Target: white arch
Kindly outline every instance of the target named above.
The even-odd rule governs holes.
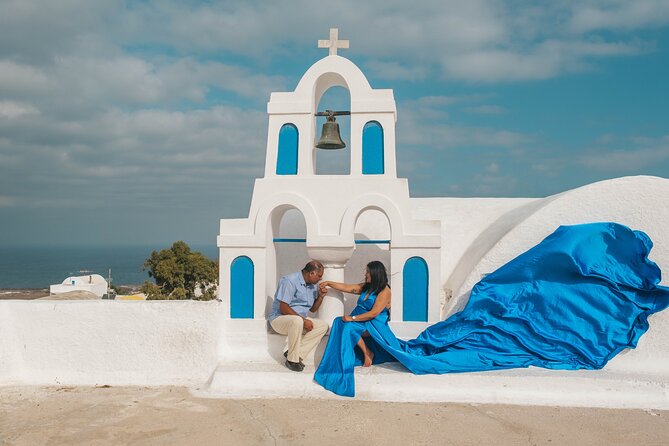
[[[302,196],[291,193],[277,193],[270,197],[261,204],[255,218],[254,227],[254,234],[257,236],[261,234],[265,234],[274,212],[278,210],[282,213],[289,209],[294,208],[301,212],[305,220],[307,232],[307,237],[311,234],[318,234],[319,225],[317,215],[314,207],[311,202]]]
[[[369,97],[373,91],[367,79],[360,69],[351,61],[340,56],[334,55],[324,58],[312,65],[303,76],[295,89],[294,93],[297,97],[310,98],[314,99],[313,105],[314,109],[319,102],[324,92],[331,87],[336,86],[340,86],[349,90],[351,97]]]
[[[349,91],[351,99],[351,112],[386,113],[392,113],[394,123],[396,108],[392,90],[388,89],[372,89],[367,79],[361,70],[351,61],[340,56],[332,55],[324,58],[313,64],[301,78],[294,92],[272,92],[267,110],[271,114],[314,114],[316,106],[319,102],[323,93],[329,88],[335,86],[340,86],[345,88]]]
[[[353,242],[354,231],[356,222],[360,214],[366,210],[371,209],[377,210],[385,214],[389,221],[391,233],[391,240],[399,236],[404,234],[404,226],[401,213],[393,201],[383,195],[377,194],[366,194],[357,198],[349,204],[342,218],[340,228],[340,234],[344,237],[350,237],[350,241]]]

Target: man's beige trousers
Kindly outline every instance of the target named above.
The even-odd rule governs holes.
[[[292,362],[299,362],[309,354],[318,344],[328,329],[328,324],[322,320],[307,318],[314,323],[311,331],[305,331],[303,325],[303,320],[300,316],[292,315],[281,315],[270,322],[272,327],[277,333],[288,336],[288,348],[287,359]]]

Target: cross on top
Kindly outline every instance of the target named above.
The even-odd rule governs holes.
[[[330,28],[330,40],[318,40],[318,48],[329,48],[329,55],[337,55],[337,48],[349,48],[349,40],[338,40],[338,28]]]

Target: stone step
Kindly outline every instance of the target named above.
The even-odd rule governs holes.
[[[460,373],[441,375],[413,375],[398,364],[385,364],[364,368],[359,367],[355,369],[356,388],[356,399],[372,401],[485,403],[492,404],[542,405],[580,407],[607,407],[669,410],[669,377],[634,375],[601,370],[561,371],[534,368],[472,373]],[[206,385],[194,391],[197,396],[245,399],[250,398],[342,398],[326,390],[313,381],[314,366],[308,364],[302,373],[289,371],[281,362],[251,362],[223,363],[218,366]]]

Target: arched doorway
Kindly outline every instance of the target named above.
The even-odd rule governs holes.
[[[306,249],[306,223],[303,214],[297,209],[291,208],[284,211],[279,220],[278,230],[273,239],[275,251],[277,280],[282,276],[301,270],[308,261],[310,260]]]
[[[360,213],[356,220],[354,232],[355,249],[345,268],[344,274],[346,283],[359,283],[363,281],[365,268],[370,261],[377,260],[383,263],[387,270],[390,282],[390,250],[391,228],[388,218],[382,211],[375,209],[367,209]],[[347,315],[355,307],[357,300],[357,296],[345,295],[345,310]]]

